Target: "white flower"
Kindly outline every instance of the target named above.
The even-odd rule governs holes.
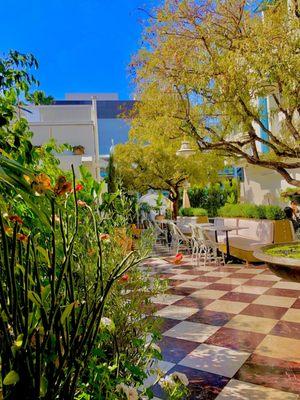
[[[136,389],[128,386],[123,383],[116,385],[116,391],[120,393],[122,393],[126,395],[127,400],[138,400],[138,393]]]
[[[189,382],[189,381],[186,375],[182,373],[178,372],[174,372],[171,376],[172,378],[175,382],[179,380],[184,386],[188,386]]]
[[[161,355],[161,350],[159,346],[157,344],[153,343],[152,343],[150,347],[151,347],[151,349],[156,351],[160,353]]]
[[[128,400],[138,400],[138,393],[136,389],[132,387],[130,387],[128,388],[128,392],[127,396]]]
[[[110,319],[106,317],[102,317],[100,323],[100,328],[103,329],[107,329],[109,332],[113,332],[115,330],[115,326],[114,322]]]
[[[129,387],[123,383],[116,385],[116,391],[120,393],[124,393],[128,399],[129,393]]]
[[[161,354],[161,350],[159,346],[156,344],[152,342],[149,343],[149,342],[145,344],[145,349],[147,349],[151,348],[149,349],[154,350]]]
[[[165,377],[160,379],[158,383],[159,383],[159,385],[163,388],[169,386],[171,387],[176,385],[175,384],[175,383],[173,379],[172,380],[172,376],[169,375]]]

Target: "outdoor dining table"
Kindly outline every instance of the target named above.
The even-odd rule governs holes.
[[[224,226],[220,226],[210,225],[212,226],[207,226],[202,228],[206,231],[214,231],[215,233],[215,239],[218,244],[218,232],[225,232],[226,242],[226,251],[225,262],[228,263],[231,259],[230,249],[229,240],[229,232],[234,231],[236,231],[246,229],[250,229],[247,227],[240,227]]]

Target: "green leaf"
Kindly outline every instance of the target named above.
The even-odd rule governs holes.
[[[39,307],[42,307],[42,301],[39,295],[36,293],[32,291],[29,291],[28,293],[28,297],[33,303]]]
[[[64,324],[66,320],[70,315],[74,307],[75,303],[74,302],[66,306],[64,312],[62,314],[61,319],[61,323]]]
[[[47,264],[49,267],[50,265],[50,261],[47,250],[46,250],[42,247],[41,246],[37,246],[36,249],[42,256],[42,257]]]
[[[46,302],[45,301],[49,294],[51,290],[51,287],[49,283],[48,285],[47,285],[44,287],[42,287],[41,292],[41,296],[42,302]]]
[[[40,397],[45,397],[45,396],[47,393],[48,383],[47,379],[43,376],[41,379],[40,388]]]
[[[23,336],[25,335],[21,334],[20,334],[14,342],[14,346],[19,349],[20,348],[22,347],[23,341]]]
[[[13,385],[20,381],[19,375],[16,371],[12,370],[5,376],[5,377],[3,381],[3,385]]]

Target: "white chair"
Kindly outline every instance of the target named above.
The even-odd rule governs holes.
[[[156,242],[166,245],[168,243],[167,232],[167,231],[163,229],[157,221],[152,221],[153,227],[154,227],[154,231],[156,239]]]
[[[184,251],[189,253],[190,252],[192,247],[191,244],[191,239],[185,236],[181,231],[176,225],[176,224],[172,222],[168,222],[168,224],[172,238],[171,247],[176,250],[176,254],[177,254]]]
[[[211,239],[210,235],[208,235],[208,232],[198,226],[197,227],[197,236],[199,243],[203,243],[202,244],[198,251],[197,256],[197,262],[203,261],[204,267],[209,263],[213,263],[216,265],[225,265],[224,253],[219,250],[218,243]]]
[[[192,259],[198,261],[206,251],[206,247],[204,242],[204,238],[202,233],[199,229],[195,224],[189,224],[192,234],[191,238],[192,252]]]

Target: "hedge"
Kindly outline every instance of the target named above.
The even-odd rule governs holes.
[[[207,210],[206,210],[202,208],[180,208],[179,215],[182,216],[192,217],[193,216],[207,216],[208,214]]]
[[[239,184],[236,179],[231,180],[222,180],[222,183],[218,183],[214,184],[204,187],[194,187],[189,189],[188,192],[190,203],[192,208],[202,208],[208,210],[208,217],[215,217],[217,214],[219,208],[223,206],[227,203],[236,204],[238,200]],[[182,198],[181,200],[181,206],[182,204]]]
[[[283,210],[279,206],[267,205],[240,204],[227,204],[220,208],[217,214],[222,217],[233,217],[250,218],[259,219],[278,220],[285,219],[285,214]]]

